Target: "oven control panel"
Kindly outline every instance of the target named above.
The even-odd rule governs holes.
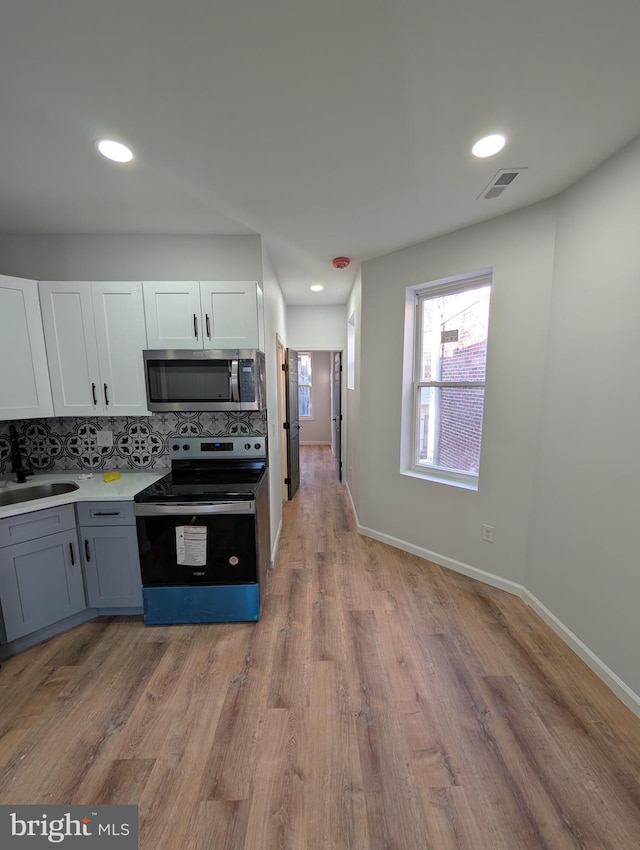
[[[218,438],[207,436],[183,436],[169,437],[167,441],[171,459],[210,459],[225,458],[236,459],[240,458],[255,459],[261,459],[266,457],[266,436],[250,436],[244,435]]]

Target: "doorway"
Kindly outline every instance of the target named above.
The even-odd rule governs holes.
[[[296,351],[286,349],[278,339],[278,359],[281,378],[279,400],[281,423],[281,457],[287,465],[281,480],[287,483],[287,495],[282,498],[292,498],[291,485],[293,474],[299,477],[299,446],[325,445],[330,447],[334,456],[337,479],[342,481],[342,351],[303,349]],[[295,379],[291,373],[296,360],[299,366]],[[297,410],[293,410],[293,393],[298,397]],[[296,440],[292,441],[292,429],[294,427]]]
[[[277,383],[278,417],[280,440],[279,438],[280,470],[280,487],[281,501],[287,501],[288,497],[288,491],[286,480],[288,476],[287,461],[287,434],[285,430],[284,425],[287,420],[286,413],[286,347],[281,339],[277,334],[276,339],[278,380]]]

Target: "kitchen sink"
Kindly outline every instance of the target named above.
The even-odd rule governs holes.
[[[71,482],[56,482],[52,483],[45,483],[24,488],[8,490],[0,492],[0,507],[6,506],[53,496],[69,493],[79,489],[78,485]]]

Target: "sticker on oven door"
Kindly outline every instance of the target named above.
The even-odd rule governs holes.
[[[190,525],[188,526],[177,526],[175,530],[176,534],[176,553],[178,565],[197,566],[206,566],[207,530],[206,526],[200,526]]]

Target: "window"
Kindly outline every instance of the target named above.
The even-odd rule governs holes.
[[[304,418],[309,419],[313,418],[312,379],[312,360],[310,352],[299,352],[298,357],[298,394],[299,418]]]
[[[413,365],[411,404],[412,429],[410,469],[428,477],[477,488],[480,458],[484,397],[491,274],[486,273],[462,279],[452,279],[409,289],[413,299],[413,331],[415,346]]]

